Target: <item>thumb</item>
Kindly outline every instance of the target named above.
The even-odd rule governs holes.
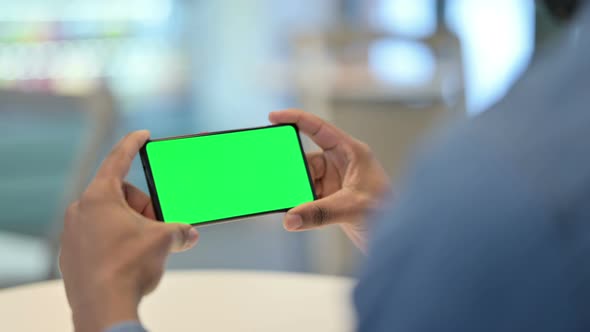
[[[284,219],[284,226],[287,231],[302,231],[316,228],[331,224],[337,223],[341,216],[349,214],[355,213],[353,207],[358,206],[356,195],[352,192],[345,190],[340,191],[319,200],[303,204],[288,211]]]
[[[189,224],[175,223],[163,223],[158,226],[163,228],[168,235],[170,236],[171,240],[170,248],[170,252],[178,252],[185,251],[195,246],[197,242],[199,237],[199,233],[193,226]]]

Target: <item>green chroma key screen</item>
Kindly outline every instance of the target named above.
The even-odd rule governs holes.
[[[194,224],[201,224],[263,213],[284,211],[300,204],[314,200],[314,195],[297,130],[292,124],[275,126],[151,141],[142,149],[142,158],[157,217],[166,222],[178,222]]]

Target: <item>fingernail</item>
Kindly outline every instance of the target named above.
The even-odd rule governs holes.
[[[291,231],[296,230],[302,227],[303,223],[302,219],[300,215],[292,214],[287,214],[285,219],[285,223],[284,225],[287,230]]]

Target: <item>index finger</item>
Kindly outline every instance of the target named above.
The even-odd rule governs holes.
[[[336,127],[317,116],[300,110],[285,110],[283,111],[271,112],[269,115],[269,120],[274,124],[291,123],[296,124],[299,129],[313,140],[318,146],[324,150],[329,150],[334,148],[343,141],[349,141],[351,137]]]
[[[100,167],[97,173],[97,178],[115,178],[123,180],[129,171],[132,161],[146,141],[147,141],[150,135],[149,131],[145,130],[139,130],[131,133],[124,137],[113,149],[103,162]]]

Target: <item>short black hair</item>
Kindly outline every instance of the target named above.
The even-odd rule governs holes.
[[[549,13],[556,19],[560,21],[568,21],[575,16],[581,6],[583,1],[577,0],[541,0],[542,4],[546,7]]]

